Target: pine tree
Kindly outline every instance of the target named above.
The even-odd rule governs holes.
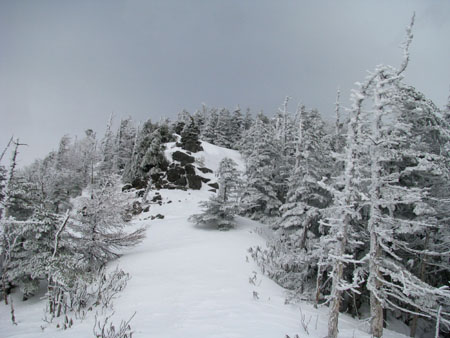
[[[330,173],[330,167],[331,159],[329,146],[325,141],[325,133],[324,124],[316,110],[308,111],[302,108],[299,117],[299,127],[297,140],[296,163],[290,175],[288,183],[289,188],[286,202],[280,207],[281,217],[277,224],[278,232],[276,239],[269,250],[273,250],[273,256],[280,255],[286,256],[273,261],[278,267],[278,278],[283,281],[283,285],[290,288],[295,287],[305,293],[304,286],[308,287],[310,293],[313,294],[315,277],[318,272],[316,267],[321,257],[318,241],[322,233],[320,222],[323,217],[323,210],[331,203],[331,195],[319,185],[319,181]],[[292,263],[282,264],[288,261]]]
[[[228,109],[224,108],[219,111],[217,123],[215,130],[216,135],[215,144],[222,147],[228,148],[232,148],[233,143],[232,132],[232,120],[231,115]]]
[[[155,134],[153,133],[158,127],[149,120],[144,123],[144,124],[137,134],[134,148],[131,160],[127,165],[123,175],[124,182],[132,184],[136,188],[143,188],[146,186],[148,177],[148,172],[144,171],[148,168],[144,163],[143,167],[143,160],[152,142],[153,138]]]
[[[114,159],[114,166],[115,170],[118,174],[122,174],[125,169],[127,164],[131,161],[133,149],[135,141],[136,133],[136,128],[133,126],[131,118],[128,118],[121,121],[120,125],[116,134],[116,153]]]
[[[215,108],[211,108],[208,113],[206,121],[202,130],[200,136],[202,140],[210,143],[215,144],[217,136],[216,131],[216,127],[218,122],[218,118],[217,109]]]
[[[241,139],[245,130],[244,122],[244,118],[242,114],[241,109],[238,105],[233,112],[232,114],[231,121],[230,136],[231,142],[231,148],[234,149],[238,149],[238,146]]]
[[[101,163],[99,169],[100,172],[105,175],[109,175],[113,172],[116,153],[117,153],[116,144],[114,134],[112,129],[113,125],[113,114],[111,114],[110,118],[107,124],[105,134],[101,142],[100,153],[101,151]]]
[[[278,189],[276,182],[278,173],[276,170],[280,157],[280,153],[278,145],[274,138],[274,132],[269,122],[265,116],[260,113],[251,129],[247,132],[244,140],[240,147],[246,161],[246,179],[244,191],[241,198],[241,208],[243,213],[255,219],[271,218],[279,216],[279,209],[281,202],[277,193]]]
[[[180,146],[184,149],[194,153],[197,152],[202,151],[203,149],[199,140],[200,132],[198,127],[195,123],[194,119],[190,117],[190,122],[185,124],[185,126],[181,133]]]
[[[92,189],[91,197],[86,197],[82,196],[77,199],[75,207],[75,218],[77,222],[73,223],[72,228],[76,233],[74,240],[79,243],[78,246],[82,254],[89,265],[94,271],[102,266],[109,261],[119,257],[121,249],[135,245],[141,241],[144,237],[144,230],[143,228],[130,232],[125,231],[126,224],[124,218],[127,202],[126,197],[118,189],[118,181],[110,178],[105,179]]]
[[[237,211],[236,202],[236,191],[239,181],[239,174],[236,168],[237,164],[230,158],[225,158],[220,162],[218,171],[219,183],[219,190],[217,195],[213,196],[207,201],[203,201],[199,203],[203,210],[201,214],[192,215],[189,220],[194,223],[201,226],[215,227],[220,230],[228,230],[235,226],[235,222],[234,217]]]

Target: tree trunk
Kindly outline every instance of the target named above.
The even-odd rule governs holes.
[[[336,271],[334,273],[332,284],[332,295],[331,293],[332,301],[330,307],[330,311],[328,323],[328,334],[327,338],[337,338],[338,330],[338,325],[339,313],[342,295],[342,291],[338,287],[343,274],[343,263],[339,261],[336,267]]]
[[[322,257],[321,257],[318,264],[318,269],[316,281],[316,291],[315,302],[314,307],[317,308],[319,303],[321,291],[322,275],[322,270],[321,265],[323,260]]]
[[[369,271],[368,282],[370,293],[371,329],[372,337],[381,338],[383,334],[383,307],[379,298],[382,285],[380,279],[381,275],[379,269],[381,258],[381,249],[378,238],[379,234],[381,214],[381,188],[382,184],[381,179],[382,174],[381,159],[381,126],[382,111],[381,108],[376,111],[376,116],[373,122],[372,129],[373,143],[370,149],[371,163],[371,185],[369,190],[370,202],[370,217],[368,223],[368,229],[370,236],[369,263]],[[378,101],[382,99],[377,95],[378,100],[375,100],[378,106],[382,105]]]
[[[425,281],[425,273],[426,261],[426,257],[425,255],[421,255],[420,260],[419,276],[420,280]],[[410,337],[415,337],[417,328],[418,316],[417,314],[413,315],[413,316],[410,328]],[[427,230],[425,237],[424,250],[428,249],[429,238],[430,236],[428,231]],[[416,308],[416,312],[420,311],[418,310],[420,309]]]

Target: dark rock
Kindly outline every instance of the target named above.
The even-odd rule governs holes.
[[[167,169],[169,165],[168,161],[166,160],[163,161],[163,162],[159,164],[159,168],[164,172],[168,170]]]
[[[145,189],[147,185],[147,181],[137,178],[136,179],[135,178],[131,184],[133,188],[140,189]]]
[[[209,189],[208,191],[216,193],[216,189]]]
[[[177,186],[184,187],[185,187],[187,183],[186,179],[187,178],[183,176],[181,177],[173,183],[176,184]]]
[[[161,201],[162,199],[162,198],[160,194],[156,194],[152,199],[151,201],[154,202]]]
[[[164,215],[160,214],[158,214],[154,216],[151,216],[151,220],[158,219],[164,219]]]
[[[180,151],[175,151],[172,155],[173,160],[178,161],[180,162],[182,166],[185,166],[187,164],[193,163],[195,162],[195,158],[184,153]]]
[[[166,202],[168,203],[166,204],[169,204],[173,202],[170,200]]]
[[[196,175],[187,175],[188,185],[189,188],[192,189],[197,190],[201,189],[202,183],[201,177]]]
[[[195,175],[195,167],[193,165],[189,164],[188,163],[185,167],[186,174],[189,175]]]
[[[203,177],[201,177],[202,182],[204,183],[208,183],[210,180],[210,179]]]
[[[215,189],[219,189],[219,187],[218,183],[209,183],[208,185],[213,188]]]
[[[150,175],[151,177],[152,182],[154,183],[159,181],[162,175],[161,173],[155,173]],[[165,172],[167,170],[166,168]]]
[[[130,184],[125,184],[122,188],[122,192],[128,191],[134,187]]]
[[[136,193],[136,197],[143,197],[145,193],[145,190],[141,189],[142,190],[138,190]]]
[[[201,167],[197,169],[201,171],[201,172],[206,174],[207,173],[213,173],[213,171],[211,169],[203,167]]]
[[[185,174],[185,170],[181,167],[178,166],[167,170],[167,180],[170,182],[174,182],[178,180]]]
[[[141,210],[144,212],[149,212],[150,208],[150,207],[151,206],[147,205]]]

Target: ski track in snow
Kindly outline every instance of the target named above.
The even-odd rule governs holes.
[[[292,338],[297,334],[301,337],[321,338],[327,335],[327,307],[315,309],[309,304],[301,304],[302,312],[308,323],[309,336],[302,327],[299,305],[285,305],[285,293],[283,289],[262,274],[247,252],[249,246],[264,245],[264,240],[255,232],[255,228],[265,226],[239,216],[237,228],[226,232],[197,227],[186,220],[190,215],[199,212],[198,202],[209,198],[211,193],[204,188],[200,191],[161,190],[163,205],[152,205],[148,213],[141,214],[135,223],[147,226],[147,236],[143,243],[127,252],[117,261],[111,263],[110,268],[118,266],[132,275],[128,285],[115,301],[113,322],[118,326],[121,320],[127,319],[137,312],[131,323],[134,332],[133,337],[174,338],[285,338],[287,334]],[[22,303],[19,298],[14,299],[18,326],[13,326],[10,321],[9,306],[0,305],[0,337],[93,337],[94,313],[90,312],[84,321],[76,321],[72,328],[64,331],[42,322],[44,302],[36,298]],[[237,152],[203,143],[205,151],[195,155],[205,159],[205,166],[214,170],[223,156],[233,157],[242,171],[244,165]],[[368,338],[367,323],[355,320],[346,315],[340,315],[340,338]],[[385,338],[406,337],[397,333],[386,331]],[[159,213],[166,216],[163,220],[144,219]],[[257,273],[256,285],[249,284],[249,278]],[[258,294],[259,299],[254,299],[253,292]],[[39,326],[47,326],[43,331]]]

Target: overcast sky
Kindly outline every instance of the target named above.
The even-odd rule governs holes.
[[[326,116],[331,117],[337,88],[341,88],[344,103],[348,102],[349,92],[356,81],[363,81],[367,71],[382,63],[397,66],[402,62],[400,46],[412,13],[416,12],[415,36],[411,49],[411,60],[405,81],[414,86],[441,107],[447,102],[450,82],[450,0],[421,1],[409,0],[364,1],[224,0],[159,0],[76,0],[30,1],[0,0],[0,151],[12,134],[30,145],[22,150],[21,164],[26,164],[56,148],[63,134],[80,135],[89,127],[101,133],[111,112],[118,118],[129,115],[138,121],[174,116],[184,108],[193,113],[204,101],[207,105],[232,108],[238,105],[271,114],[279,107],[286,95],[293,97],[292,111],[298,101],[318,109]]]

